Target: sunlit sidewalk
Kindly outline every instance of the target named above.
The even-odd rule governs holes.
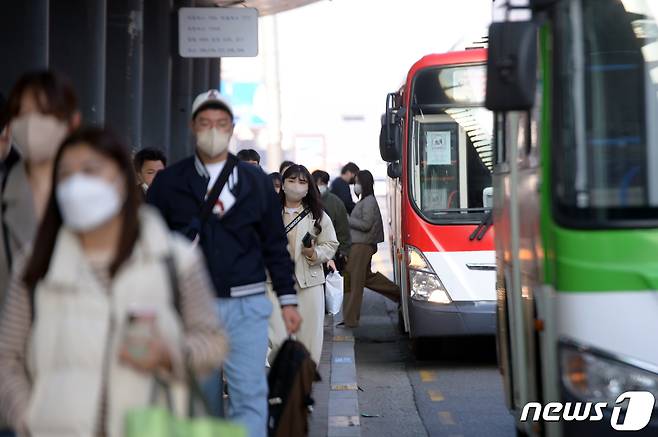
[[[315,407],[310,422],[309,435],[313,437],[361,437],[358,401],[358,390],[355,357],[354,352],[354,338],[350,329],[334,326],[342,320],[340,314],[335,317],[328,314],[325,319],[325,337],[319,371],[323,380],[314,386]]]

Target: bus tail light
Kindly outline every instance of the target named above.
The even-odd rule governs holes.
[[[409,271],[410,291],[410,297],[416,300],[444,304],[448,304],[452,302],[442,282],[430,264],[420,250],[412,246],[406,246],[408,271]]]

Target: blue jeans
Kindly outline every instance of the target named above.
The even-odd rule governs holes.
[[[245,297],[217,299],[217,310],[219,318],[228,336],[230,351],[223,368],[228,384],[229,400],[228,417],[246,426],[250,437],[265,437],[267,433],[268,404],[267,400],[268,388],[266,377],[265,365],[268,343],[268,323],[273,305],[265,294]],[[221,373],[218,369],[204,384],[204,392],[209,401],[214,414],[218,415],[222,412],[221,405],[222,394]]]

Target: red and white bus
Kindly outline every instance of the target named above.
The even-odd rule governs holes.
[[[431,337],[495,334],[496,321],[495,258],[493,231],[491,224],[492,192],[491,184],[493,116],[483,107],[486,81],[486,48],[425,56],[413,65],[401,90],[388,95],[386,113],[383,117],[379,152],[388,163],[391,250],[396,281],[401,289],[400,318],[412,340]]]

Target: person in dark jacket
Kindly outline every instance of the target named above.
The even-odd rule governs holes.
[[[348,162],[342,169],[340,178],[334,179],[331,185],[331,192],[341,199],[345,205],[348,214],[350,214],[354,208],[355,204],[353,200],[350,188],[355,182],[355,178],[359,171],[359,167],[353,162]]]
[[[311,174],[322,196],[322,203],[334,226],[339,243],[339,247],[334,260],[338,271],[342,273],[345,267],[346,260],[350,250],[351,242],[350,229],[348,221],[348,214],[342,201],[334,194],[328,188],[330,178],[327,172],[320,170],[316,170]]]
[[[161,150],[154,148],[145,148],[138,151],[134,156],[133,161],[138,182],[145,196],[157,173],[166,167],[167,163],[167,158]]]
[[[272,182],[274,190],[278,195],[280,192],[281,188],[283,184],[282,178],[280,173],[276,172],[274,172],[269,174],[269,176]]]
[[[253,149],[244,149],[237,152],[237,156],[239,160],[249,163],[253,165],[259,166],[261,158],[259,153]]]
[[[287,240],[282,220],[280,202],[274,191],[270,178],[259,167],[240,161],[228,152],[228,146],[234,127],[233,111],[214,89],[197,96],[192,106],[192,128],[196,137],[196,154],[158,173],[147,194],[147,201],[158,208],[171,229],[178,231],[200,243],[217,295],[217,309],[221,321],[228,334],[231,349],[223,369],[228,383],[230,417],[247,426],[250,437],[264,437],[266,432],[267,410],[267,389],[265,366],[268,342],[268,321],[273,307],[266,294],[266,269],[269,274],[282,309],[282,318],[289,334],[298,331],[301,320],[296,308],[297,296],[294,288],[293,265],[287,250]],[[207,196],[218,179],[225,165],[234,165],[206,223],[201,222],[200,215]],[[219,413],[221,394],[220,378],[218,373],[205,384],[205,390],[211,394],[215,413]]]

